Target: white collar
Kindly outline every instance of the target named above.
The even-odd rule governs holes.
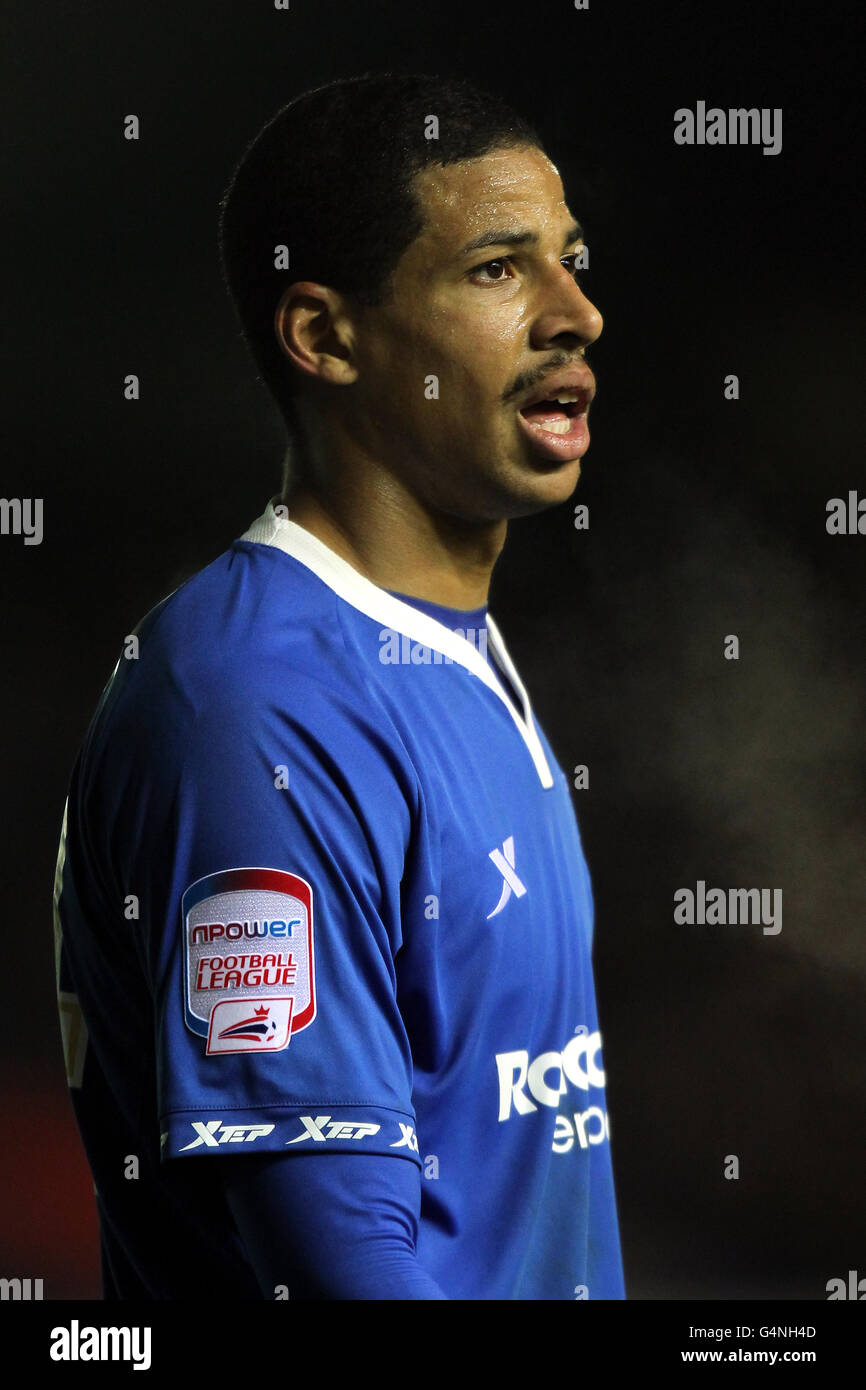
[[[490,615],[485,616],[492,654],[510,680],[522,703],[523,717],[519,714],[485,659],[467,639],[434,618],[372,583],[310,532],[276,510],[272,498],[263,512],[238,539],[277,547],[293,557],[319,577],[330,589],[351,606],[389,629],[406,635],[422,646],[442,654],[472,673],[500,698],[510,714],[531,756],[542,785],[546,788],[553,787],[554,781],[535,726],[529,697],[512,662],[499,629]]]

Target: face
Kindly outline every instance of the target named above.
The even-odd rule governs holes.
[[[583,354],[601,333],[602,317],[576,283],[574,261],[583,239],[565,200],[558,170],[537,147],[523,146],[496,151],[474,160],[424,170],[415,180],[415,191],[427,218],[424,229],[398,262],[388,303],[360,311],[356,346],[358,374],[353,390],[351,429],[360,444],[385,463],[419,499],[449,515],[470,520],[498,520],[528,514],[566,500],[574,490],[588,442],[587,415],[595,384]]]

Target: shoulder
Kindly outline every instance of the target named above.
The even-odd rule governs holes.
[[[240,540],[159,604],[139,623],[137,660],[121,663],[118,714],[127,729],[133,727],[151,748],[161,747],[165,756],[188,760],[196,749],[234,761],[255,753],[280,762],[289,756],[308,768],[316,766],[346,786],[386,777],[398,783],[405,798],[415,800],[417,779],[403,742],[346,637],[345,605],[331,589],[293,557],[269,546]]]

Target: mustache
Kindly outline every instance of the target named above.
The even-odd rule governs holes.
[[[593,370],[584,353],[576,356],[572,353],[563,353],[548,362],[536,371],[522,373],[503,394],[502,402],[506,404],[528,392],[551,375],[555,371],[573,366],[578,366]]]

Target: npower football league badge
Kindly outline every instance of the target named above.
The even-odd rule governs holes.
[[[306,880],[283,870],[250,867],[224,870],[199,879],[184,892],[182,903],[184,942],[185,1021],[190,1030],[207,1039],[207,1054],[278,1051],[288,1046],[292,1034],[308,1026],[315,1016],[312,889]]]

